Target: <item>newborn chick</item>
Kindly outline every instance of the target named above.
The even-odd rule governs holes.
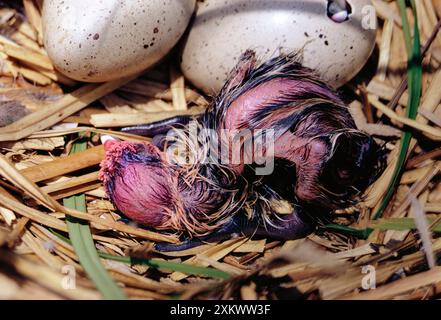
[[[180,245],[157,244],[159,250],[182,250],[206,241],[218,241],[238,232],[247,235],[257,234],[278,239],[296,239],[312,231],[317,217],[333,209],[346,207],[355,203],[384,167],[384,153],[372,138],[357,129],[347,109],[337,95],[310,70],[301,66],[296,55],[283,55],[258,65],[253,51],[246,51],[224,86],[205,114],[193,120],[199,132],[213,130],[195,140],[190,138],[189,117],[180,117],[153,124],[124,129],[138,134],[163,133],[173,127],[174,141],[165,144],[163,150],[154,145],[124,142],[106,144],[106,159],[102,164],[101,176],[108,194],[119,210],[134,220],[157,229],[184,232],[191,238]],[[256,159],[256,145],[247,143],[263,131],[271,131],[274,135],[269,143],[266,139],[261,146],[263,150]],[[274,163],[274,171],[267,175],[258,175],[256,162],[263,160]],[[226,157],[218,148],[239,140],[238,149],[228,149]],[[240,153],[239,162],[231,161],[236,153]],[[224,163],[208,160],[227,159]],[[245,129],[247,134],[240,135]]]
[[[285,159],[294,164],[297,177],[291,183],[295,184],[295,195],[298,199],[332,209],[347,207],[357,201],[366,189],[384,168],[385,162],[385,153],[370,136],[358,130],[347,108],[338,96],[310,70],[300,64],[296,55],[281,56],[270,60],[257,67],[254,52],[248,50],[241,58],[233,73],[231,79],[224,87],[215,100],[213,110],[207,114],[205,122],[216,128],[227,129],[232,133],[245,129],[255,131],[261,129],[274,129],[274,159]],[[232,168],[238,173],[243,172],[244,164]],[[244,150],[245,153],[253,151]]]
[[[230,219],[241,206],[246,194],[246,187],[240,185],[244,181],[226,170],[214,170],[210,164],[203,167],[195,163],[203,159],[194,159],[194,163],[179,165],[153,144],[145,143],[119,142],[109,140],[104,143],[106,158],[101,164],[100,178],[105,186],[107,194],[120,211],[130,218],[144,225],[163,230],[185,231],[190,234],[200,236],[210,232]]]

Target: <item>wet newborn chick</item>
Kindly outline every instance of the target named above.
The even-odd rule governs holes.
[[[110,198],[120,211],[130,218],[144,225],[161,230],[172,230],[200,236],[208,233],[224,223],[231,218],[242,205],[246,192],[246,187],[241,185],[243,181],[227,170],[214,169],[211,165],[202,166],[198,165],[198,161],[203,161],[203,158],[193,159],[191,164],[178,164],[176,158],[172,160],[173,155],[168,155],[160,150],[155,145],[146,143],[117,142],[112,140],[105,141],[106,158],[101,164],[100,177]],[[202,152],[191,154],[197,157],[201,156]]]
[[[347,109],[337,95],[310,70],[301,66],[296,55],[283,55],[258,65],[252,50],[243,54],[228,81],[203,116],[193,119],[199,133],[211,128],[208,134],[199,135],[197,140],[190,138],[189,118],[179,117],[161,122],[124,130],[141,134],[162,133],[174,126],[173,135],[176,139],[162,149],[150,144],[119,142],[106,144],[106,159],[102,164],[101,176],[109,196],[119,209],[130,218],[153,228],[185,232],[191,239],[178,246],[157,244],[159,250],[177,250],[189,248],[203,241],[214,241],[224,239],[233,233],[254,234],[283,239],[293,239],[304,236],[312,230],[317,216],[336,208],[343,208],[355,203],[384,167],[384,153],[372,138],[357,129]],[[256,144],[250,142],[263,133],[272,133],[260,145],[261,151],[256,157]],[[262,160],[275,166],[271,172],[257,173]],[[236,148],[227,148],[227,155],[221,147],[239,141]],[[239,161],[231,161],[238,154]]]
[[[257,67],[253,51],[247,51],[241,58],[230,80],[224,87],[214,102],[214,111],[208,114],[206,122],[218,129],[226,129],[233,134],[245,129],[255,132],[260,129],[274,129],[274,152],[270,155],[277,159],[285,159],[292,163],[296,171],[296,180],[289,182],[295,184],[295,196],[302,201],[311,202],[331,209],[344,208],[355,202],[384,168],[384,150],[377,145],[373,138],[358,130],[347,108],[337,95],[310,70],[300,64],[296,55],[281,56],[273,59]],[[241,173],[244,167],[243,163],[233,167],[235,172]],[[252,150],[244,150],[245,153],[252,153]]]

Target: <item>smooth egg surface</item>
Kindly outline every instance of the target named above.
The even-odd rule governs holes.
[[[377,22],[374,8],[370,0],[346,0],[350,7],[349,16],[342,14],[334,14],[334,21],[328,14],[328,0],[207,0],[198,3],[196,16],[182,48],[181,68],[185,76],[197,87],[210,94],[214,94],[219,91],[240,55],[247,49],[253,49],[262,61],[280,53],[299,52],[303,64],[317,71],[322,78],[335,88],[339,87],[355,76],[366,63],[374,48]]]
[[[42,20],[45,47],[57,70],[69,77],[78,80],[92,82],[99,82],[112,80],[137,73],[155,64],[173,48],[184,32],[194,11],[195,5],[195,0],[142,0],[138,1],[110,0],[44,0]]]

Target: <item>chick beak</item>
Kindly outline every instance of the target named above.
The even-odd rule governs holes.
[[[101,137],[101,141],[104,147],[104,149],[106,152],[108,151],[117,144],[120,140],[113,137],[111,136],[105,135]]]

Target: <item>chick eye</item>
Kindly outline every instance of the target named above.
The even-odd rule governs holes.
[[[351,174],[350,170],[344,169],[337,169],[337,174],[338,178],[339,178],[343,180],[347,180],[351,178]]]
[[[356,171],[357,173],[357,168],[353,167],[354,168],[337,168],[336,171],[336,181],[341,184],[347,186],[354,184],[358,177]]]

